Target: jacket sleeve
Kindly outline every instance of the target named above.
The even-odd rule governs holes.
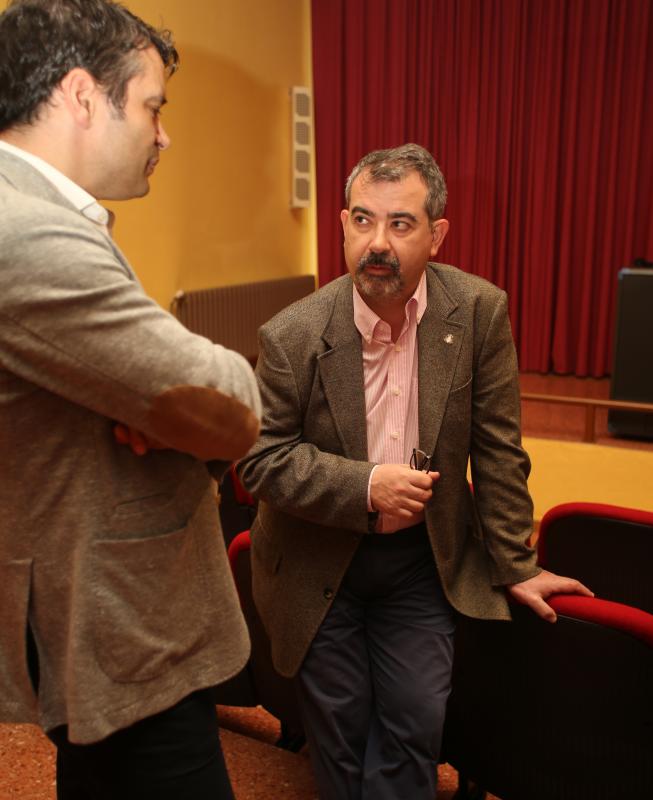
[[[139,430],[170,447],[204,460],[215,459],[233,460],[243,455],[257,438],[260,401],[253,373],[244,357],[191,333],[147,296],[108,239],[75,213],[53,206],[53,212],[30,219],[18,201],[18,210],[4,209],[3,232],[0,236],[0,339],[2,367],[27,382]]]
[[[259,356],[256,369],[263,405],[261,436],[250,452],[238,465],[238,472],[247,489],[275,509],[322,526],[363,532],[368,532],[367,487],[373,464],[348,458],[340,454],[337,437],[315,368],[316,357],[301,359],[298,367],[293,368],[279,337],[266,324],[259,332]],[[293,336],[302,337],[301,329],[293,326]]]
[[[530,472],[530,461],[521,444],[521,416],[517,359],[508,316],[506,295],[501,291],[491,310],[490,320],[478,350],[474,369],[470,461],[474,500],[480,520],[494,585],[503,585],[524,580],[538,573],[534,551],[527,543],[532,530],[532,501],[528,492],[527,479]]]

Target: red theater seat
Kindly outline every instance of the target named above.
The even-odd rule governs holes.
[[[653,512],[595,503],[569,503],[556,506],[545,514],[541,522],[538,543],[538,562],[547,569],[556,573],[575,577],[592,589],[598,597],[626,604],[653,613],[653,580],[646,566],[653,564]]]
[[[539,619],[527,608],[515,606],[513,623],[490,622],[461,618],[457,629],[453,684],[445,730],[445,759],[460,771],[461,781],[457,799],[484,796],[485,789],[504,800],[615,800],[653,796],[653,615],[637,603],[649,597],[651,558],[644,555],[653,541],[650,513],[575,503],[552,511],[543,518],[538,545],[540,562],[550,570],[578,577],[602,597],[556,596],[549,601],[558,613],[558,622],[552,625]],[[472,781],[476,788],[473,794],[467,791]]]
[[[232,464],[229,470],[225,475],[220,486],[220,519],[226,546],[228,547],[235,535],[251,526],[256,513],[256,502],[250,493],[245,490],[235,470],[235,465]]]
[[[228,554],[243,613],[248,626],[251,642],[251,656],[245,671],[248,686],[239,696],[238,691],[231,691],[227,705],[260,705],[281,721],[281,736],[277,744],[281,747],[291,750],[299,750],[305,741],[298,703],[292,681],[278,674],[272,664],[270,644],[253,601],[251,586],[250,533],[248,529],[235,536],[228,547]],[[225,684],[222,691],[224,697],[229,686]],[[238,686],[230,688],[238,690]]]

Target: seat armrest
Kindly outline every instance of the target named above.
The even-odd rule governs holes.
[[[602,625],[616,629],[633,636],[653,647],[653,615],[631,606],[599,598],[568,594],[560,594],[549,597],[547,601],[558,614],[577,619]]]
[[[236,564],[239,554],[250,549],[251,542],[249,530],[245,530],[235,536],[229,545],[227,552],[232,572],[233,574],[235,572]]]

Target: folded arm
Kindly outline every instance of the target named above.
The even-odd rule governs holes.
[[[257,438],[260,402],[252,370],[243,357],[190,332],[148,297],[103,237],[71,212],[61,211],[64,221],[33,223],[29,241],[20,236],[5,239],[0,257],[0,335],[4,367],[25,380],[142,433],[149,440],[203,459],[234,459],[243,455]]]

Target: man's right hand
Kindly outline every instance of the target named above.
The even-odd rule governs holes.
[[[408,465],[400,464],[383,464],[377,466],[372,474],[370,486],[370,498],[372,506],[376,511],[402,518],[408,518],[423,511],[425,505],[432,496],[432,483],[440,478],[439,472],[424,472],[412,469]]]
[[[150,449],[166,449],[167,446],[151,438],[147,438],[144,434],[137,430],[121,423],[116,423],[113,430],[115,440],[120,444],[129,446],[134,454],[140,456],[145,455]]]

